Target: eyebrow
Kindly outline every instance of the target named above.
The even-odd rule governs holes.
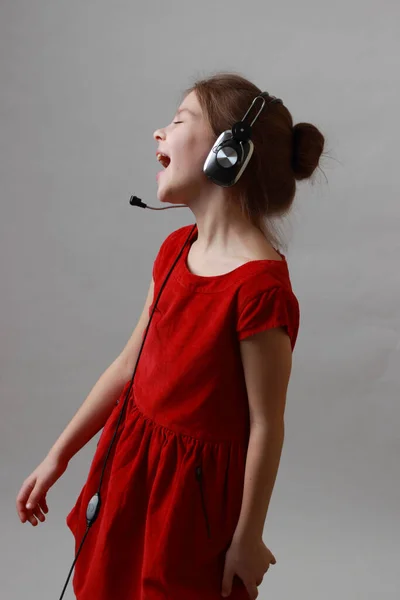
[[[185,111],[189,113],[194,117],[197,117],[197,114],[190,110],[191,109],[185,108],[180,108],[176,111],[176,115],[178,115],[183,112]]]

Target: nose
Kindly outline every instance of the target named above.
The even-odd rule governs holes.
[[[164,133],[162,129],[157,129],[153,134],[155,141],[165,138],[165,137]]]

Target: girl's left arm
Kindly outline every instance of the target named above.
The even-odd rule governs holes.
[[[256,334],[240,341],[240,348],[245,377],[249,405],[250,423],[250,435],[247,453],[241,510],[234,536],[234,540],[262,538],[265,521],[279,465],[284,437],[284,416],[286,397],[292,366],[292,351],[289,337],[283,327],[277,327]]]

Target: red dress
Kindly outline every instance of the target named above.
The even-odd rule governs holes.
[[[299,326],[299,304],[292,290],[286,260],[255,260],[242,265],[227,274],[207,277],[195,275],[187,267],[188,242],[160,296],[139,361],[129,400],[108,460],[101,490],[102,504],[98,517],[91,527],[75,566],[73,588],[78,600],[220,600],[225,557],[240,515],[249,431],[248,402],[238,340],[271,327],[285,326],[294,349]],[[104,460],[130,383],[129,378],[101,434],[86,482],[66,521],[75,538],[76,552],[86,529],[86,510],[89,500],[97,490]],[[192,228],[190,224],[173,231],[163,242],[154,262],[155,301],[161,285]],[[235,576],[229,600],[248,600],[248,593],[241,579]],[[190,243],[198,236],[195,229]]]

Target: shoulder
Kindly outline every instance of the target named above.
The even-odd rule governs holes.
[[[165,238],[161,245],[160,250],[168,248],[174,248],[182,242],[182,245],[189,235],[194,225],[185,225],[169,233]]]
[[[274,271],[274,266],[269,265],[265,272],[259,272],[243,281],[237,290],[237,327],[238,339],[242,340],[260,331],[280,326],[286,326],[294,349],[300,323],[300,309],[298,300],[293,290],[288,272],[278,270]]]
[[[241,281],[237,289],[237,299],[238,309],[241,310],[251,299],[256,298],[262,295],[272,295],[280,293],[298,302],[292,287],[288,266],[286,262],[271,260],[259,266]]]
[[[170,232],[164,239],[159,247],[154,261],[153,272],[153,279],[156,280],[160,275],[169,263],[172,256],[176,255],[177,251],[181,248],[189,235],[193,225],[186,225]]]

